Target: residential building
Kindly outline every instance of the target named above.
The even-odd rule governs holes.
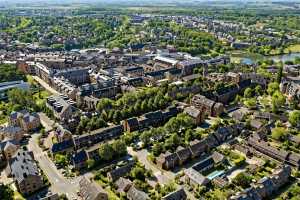
[[[181,188],[177,190],[166,195],[167,196],[162,197],[162,200],[185,200],[187,199],[187,195],[183,188]]]
[[[19,150],[12,159],[9,165],[11,173],[12,176],[20,193],[26,196],[31,194],[40,189],[45,186],[44,185],[42,176],[40,173],[36,163],[35,162],[32,152],[25,151],[23,150]]]
[[[116,190],[121,193],[122,192],[128,192],[128,191],[132,185],[133,183],[128,179],[121,177],[115,182],[115,183],[118,189]]]
[[[219,103],[216,102],[209,99],[204,96],[200,95],[196,95],[192,98],[191,102],[192,106],[193,106],[198,109],[206,113],[210,116],[211,116],[215,117],[218,116],[224,112],[224,109],[223,104]]]
[[[208,178],[204,177],[204,176],[194,169],[193,168],[189,168],[184,170],[185,178],[186,183],[192,186],[192,187],[205,186],[210,182]]]
[[[280,166],[275,169],[269,177],[264,177],[260,179],[257,183],[253,184],[253,186],[244,190],[244,191],[238,193],[230,197],[230,200],[262,200],[268,198],[278,191],[278,190],[288,182],[291,175],[291,167],[285,165],[285,166],[280,167]]]
[[[53,111],[55,117],[58,119],[63,121],[69,119],[74,113],[76,109],[75,108],[76,103],[68,98],[68,97],[60,95],[58,96],[54,95],[49,97],[48,97],[46,102],[46,106]]]
[[[157,159],[156,157],[156,162],[157,164],[160,168],[168,170],[174,168],[178,165],[179,161],[178,155],[176,153],[172,153],[168,151],[167,152],[163,154],[163,152]]]
[[[133,185],[132,185],[128,191],[127,194],[127,198],[130,200],[150,200],[149,196],[144,192],[138,189]]]
[[[25,110],[20,110],[22,111],[14,111],[10,114],[9,119],[9,124],[14,126],[18,126],[22,128],[25,132],[27,132],[35,130],[40,127],[41,123],[40,124],[40,119],[37,113],[29,113],[29,112]]]
[[[207,113],[201,111],[201,110],[194,108],[196,107],[191,106],[190,107],[186,107],[184,110],[184,113],[188,114],[193,120],[193,123],[197,125],[199,125],[204,122],[205,118],[205,114]]]
[[[96,183],[89,180],[84,176],[79,182],[80,189],[79,193],[83,200],[108,200],[108,195],[106,191],[99,185]]]
[[[19,147],[19,146],[15,140],[4,140],[6,141],[1,141],[0,144],[0,154],[4,155],[4,156],[7,161],[9,161],[12,157],[17,151]]]
[[[119,178],[124,176],[129,173],[135,164],[135,162],[131,161],[125,165],[121,167],[119,167],[107,173],[107,176],[109,180],[113,182],[119,179]]]
[[[10,140],[17,140],[15,141],[20,142],[23,137],[25,133],[23,129],[17,126],[9,126],[11,125],[4,127],[0,127],[0,140],[2,137],[2,139],[6,138]]]

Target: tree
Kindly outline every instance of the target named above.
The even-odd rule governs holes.
[[[112,143],[112,148],[114,152],[117,156],[122,156],[126,154],[127,152],[127,148],[125,142],[124,142],[121,140],[117,140]]]
[[[272,96],[275,92],[279,90],[279,84],[276,82],[272,82],[268,84],[268,86],[267,90],[268,94]]]
[[[88,159],[87,162],[87,166],[90,170],[90,168],[94,167],[95,163],[95,160],[93,159]]]
[[[10,102],[15,105],[20,105],[20,107],[30,109],[36,109],[36,106],[34,101],[33,96],[30,91],[19,89],[13,89],[8,92],[8,96],[9,102]]]
[[[56,163],[61,166],[66,166],[68,164],[67,161],[67,157],[64,155],[60,154],[56,154],[55,157],[55,163]]]
[[[154,156],[158,156],[162,153],[163,149],[163,147],[161,143],[155,143],[152,148],[152,149]]]
[[[193,138],[193,134],[194,136],[193,131],[192,129],[188,129],[185,133],[184,137],[185,136],[185,138],[184,138],[186,143],[189,143]]]
[[[16,68],[16,66],[8,64],[0,64],[0,82],[6,82],[22,80],[26,81],[26,76]]]
[[[249,99],[248,99],[244,101],[244,105],[250,109],[252,109],[256,107],[256,99],[255,98],[251,98]]]
[[[280,84],[282,79],[283,73],[283,67],[282,63],[281,63],[277,73],[277,80],[276,80],[278,84]]]
[[[104,160],[105,161],[110,161],[113,157],[113,149],[110,144],[106,143],[105,143],[101,145],[99,149],[99,154],[100,158]]]
[[[13,200],[14,194],[13,190],[8,186],[6,185],[0,184],[0,194],[1,200]]]
[[[299,127],[300,125],[300,112],[299,110],[296,110],[292,111],[289,115],[289,121],[291,125],[295,127]]]
[[[252,95],[253,92],[251,88],[246,88],[244,92],[244,98],[250,98],[254,95]]]
[[[272,138],[276,140],[282,140],[286,137],[287,133],[286,129],[282,127],[276,127],[272,129]]]
[[[139,166],[135,166],[131,171],[131,173],[130,173],[132,178],[137,179],[143,181],[144,181],[146,177],[146,173],[145,169]]]
[[[261,85],[257,85],[255,88],[255,94],[258,96],[262,95],[263,91]]]
[[[275,114],[277,112],[279,108],[283,106],[285,104],[286,100],[285,96],[279,91],[275,91],[272,96],[272,110]]]
[[[243,172],[239,173],[233,180],[233,183],[238,186],[240,186],[245,189],[249,187],[252,181],[252,177]]]

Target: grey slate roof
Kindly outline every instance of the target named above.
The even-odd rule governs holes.
[[[32,175],[37,176],[35,175],[39,175],[39,171],[37,166],[35,162],[31,153],[31,152],[26,151],[22,150],[19,150],[13,158],[10,164],[11,171],[14,178],[19,184],[21,182],[29,176]]]

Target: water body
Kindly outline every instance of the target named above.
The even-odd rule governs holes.
[[[261,60],[272,60],[276,62],[283,61],[281,62],[292,61],[297,57],[300,57],[300,53],[289,53],[291,54],[287,54],[272,56],[258,56],[236,55],[232,54],[231,56],[231,60],[234,62],[237,62],[250,65],[250,64],[254,64]]]

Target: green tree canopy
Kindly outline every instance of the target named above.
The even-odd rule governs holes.
[[[289,121],[291,125],[295,127],[299,127],[300,125],[300,112],[299,110],[296,110],[292,111],[289,115]]]

